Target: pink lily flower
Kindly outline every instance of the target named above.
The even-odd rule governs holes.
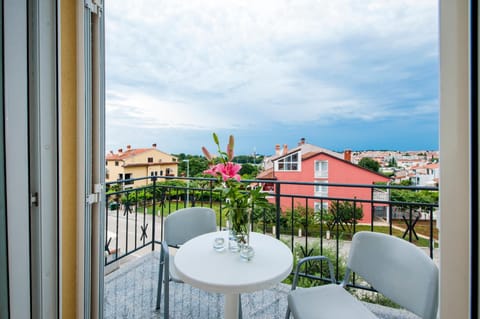
[[[238,173],[241,169],[241,165],[230,162],[225,163],[227,164],[219,164],[218,163],[216,172],[220,173],[221,174],[224,181],[226,181],[229,179],[234,179],[238,181],[240,181],[241,177]]]
[[[205,174],[210,175],[216,177],[218,172],[218,167],[217,169],[218,163],[217,165],[213,165],[209,167],[210,168],[202,172]]]

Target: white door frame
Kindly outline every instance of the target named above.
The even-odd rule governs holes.
[[[57,43],[57,23],[56,0],[28,0],[28,38],[29,44],[28,61],[29,83],[29,148],[30,168],[29,172],[31,204],[30,209],[31,267],[32,271],[31,293],[32,303],[32,318],[58,318],[59,308],[58,298],[59,264],[58,254],[59,250],[58,185],[58,132]]]
[[[78,298],[78,318],[103,318],[103,310],[104,244],[104,219],[105,205],[104,200],[105,164],[105,149],[104,145],[105,129],[105,91],[104,34],[103,0],[79,0],[78,32],[79,82],[78,101],[78,173],[77,177],[79,197],[78,208],[78,245],[77,254],[79,265],[78,277],[79,283],[83,283]]]
[[[4,0],[4,73],[5,129],[5,147],[6,183],[8,251],[9,287],[10,318],[31,318],[30,281],[29,206],[29,192],[28,131],[28,109],[27,28],[27,10],[26,1]]]
[[[58,201],[57,116],[57,67],[56,0],[5,0],[3,4],[4,8],[4,54],[3,58],[4,78],[6,198],[9,288],[9,302],[10,318],[58,318]]]

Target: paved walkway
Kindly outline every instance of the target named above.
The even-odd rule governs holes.
[[[156,293],[157,285],[159,256],[159,252],[152,252],[125,264],[118,270],[113,272],[105,277],[105,291],[104,314],[105,319],[125,318],[129,319],[152,318],[163,318],[163,314],[155,310]],[[208,293],[185,284],[178,284],[172,283],[170,291],[170,319],[223,319],[224,300],[221,294]],[[272,288],[248,294],[242,294],[242,308],[245,319],[279,319],[285,317],[287,294],[291,285],[279,284]],[[365,303],[379,318],[390,319],[396,318],[401,319],[418,319],[418,317],[404,310],[390,308],[373,304]]]

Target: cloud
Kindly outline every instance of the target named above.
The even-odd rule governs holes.
[[[369,121],[388,118],[397,114],[415,112],[435,114],[437,78],[438,40],[438,3],[433,0],[338,0],[334,1],[318,0],[232,0],[226,1],[204,0],[175,1],[171,0],[151,0],[135,1],[118,0],[106,2],[107,98],[108,124],[114,126],[126,125],[143,129],[161,127],[201,130],[267,126],[272,123],[299,124],[306,121],[325,123],[342,119],[355,119]]]
[[[107,118],[115,124],[125,126],[136,127],[140,124],[142,128],[159,128],[157,127],[170,128],[174,127],[186,129],[201,130],[211,129],[212,125],[222,128],[226,128],[231,127],[234,123],[229,121],[231,117],[227,116],[224,112],[216,112],[216,116],[211,116],[201,108],[196,106],[192,101],[158,99],[140,92],[114,93],[106,91],[109,98],[109,106],[107,109]]]

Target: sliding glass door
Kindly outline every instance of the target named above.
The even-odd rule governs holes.
[[[7,239],[6,217],[5,172],[4,123],[4,107],[3,100],[4,102],[3,81],[3,47],[3,1],[0,1],[0,50],[2,57],[0,64],[0,318],[8,318],[8,270]]]

